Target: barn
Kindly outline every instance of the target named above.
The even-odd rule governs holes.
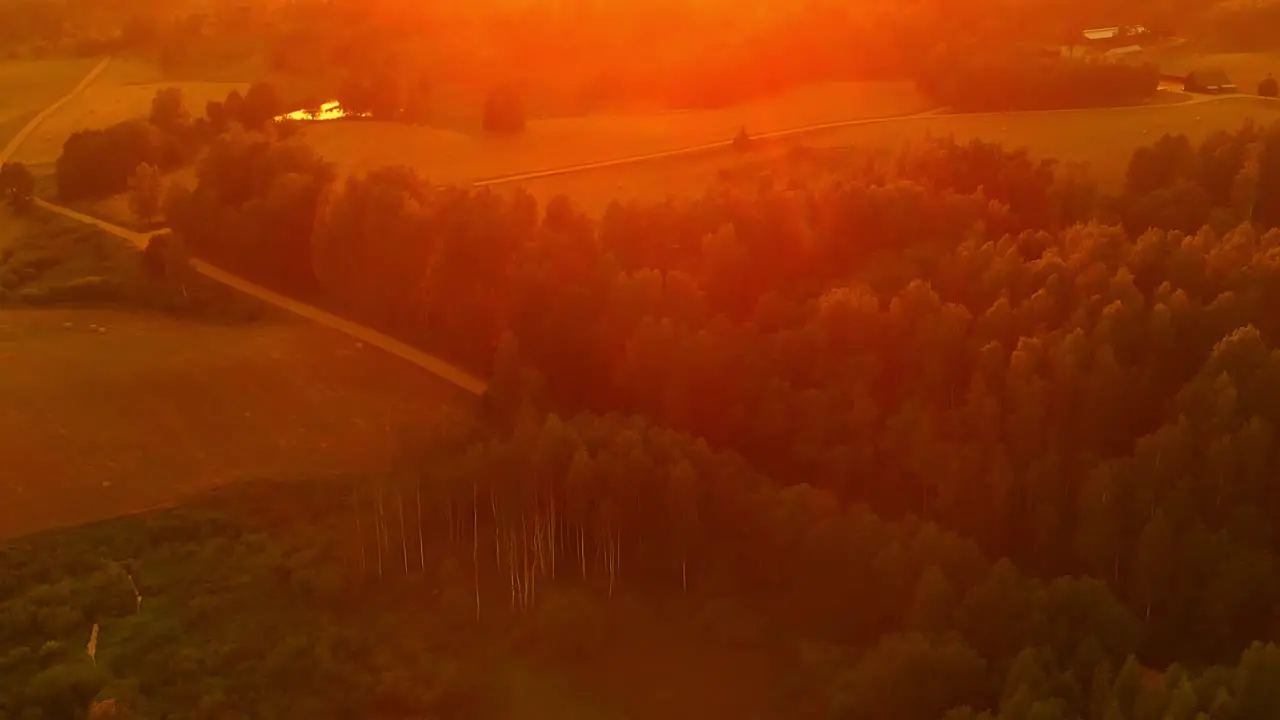
[[[1207,69],[1189,73],[1184,80],[1184,91],[1189,92],[1210,94],[1235,93],[1238,88],[1223,70],[1217,69]]]

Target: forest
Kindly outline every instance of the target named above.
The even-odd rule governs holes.
[[[748,619],[729,631],[782,657],[778,704],[765,717],[930,720],[1268,720],[1280,716],[1280,490],[1275,487],[1280,403],[1280,127],[1245,126],[1200,142],[1167,136],[1133,153],[1122,191],[1106,193],[1082,169],[989,143],[933,139],[891,152],[797,149],[781,161],[747,164],[695,199],[615,204],[594,220],[561,196],[541,207],[529,194],[438,185],[401,166],[344,178],[286,128],[266,122],[282,103],[266,84],[191,116],[176,95],[157,96],[150,119],[73,137],[58,164],[59,191],[71,199],[123,190],[139,161],[172,168],[196,159],[197,186],[163,198],[171,234],[155,239],[144,260],[160,287],[181,288],[188,253],[412,342],[491,377],[484,425],[412,442],[396,473],[289,491],[293,536],[184,516],[123,535],[90,531],[80,556],[34,541],[0,555],[0,716],[76,718],[91,698],[124,698],[139,718],[244,711],[281,715],[281,696],[306,698],[310,716],[340,718],[375,707],[382,716],[482,717],[473,685],[406,647],[385,651],[360,633],[376,622],[414,616],[388,599],[418,577],[442,573],[452,627],[486,627],[499,608],[536,626],[555,607],[579,621],[543,628],[535,646],[593,660],[589,608],[611,607],[640,589],[694,599],[733,598]],[[142,639],[106,650],[99,667],[71,645],[86,622],[125,623]],[[182,622],[145,629],[130,598],[139,588]],[[939,92],[999,67],[991,60],[932,76]],[[1151,79],[1143,68],[1116,70],[1105,91],[1121,98]],[[315,634],[280,638],[279,607],[317,621]],[[203,654],[162,638],[196,626],[212,648]],[[1093,73],[1049,63],[1039,69],[1095,89]],[[592,592],[588,608],[556,606],[566,587]],[[994,94],[978,99],[999,108],[1021,100]],[[729,624],[724,609],[707,611],[706,624]],[[373,54],[396,44],[354,44]]]
[[[437,351],[491,377],[486,437],[424,446],[412,488],[398,479],[352,502],[372,514],[344,541],[367,572],[412,564],[403,512],[410,493],[447,518],[448,536],[506,573],[511,607],[536,607],[540,578],[595,577],[605,598],[627,582],[732,588],[791,638],[812,638],[840,649],[840,661],[807,674],[828,679],[811,711],[845,717],[960,718],[1268,718],[1280,713],[1280,649],[1280,596],[1276,428],[1280,426],[1280,328],[1271,310],[1280,300],[1280,128],[1247,125],[1199,144],[1168,136],[1134,153],[1123,193],[1104,194],[1081,169],[987,143],[935,139],[891,153],[797,150],[782,162],[741,170],[693,200],[614,205],[596,222],[559,197],[542,208],[527,194],[433,185],[404,167],[341,179],[304,144],[231,128],[211,141],[197,168],[198,185],[167,198],[167,244]]]

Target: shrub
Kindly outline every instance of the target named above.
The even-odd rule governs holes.
[[[1260,96],[1274,98],[1280,95],[1280,84],[1273,76],[1269,75],[1265,79],[1260,82],[1258,86],[1258,93]]]

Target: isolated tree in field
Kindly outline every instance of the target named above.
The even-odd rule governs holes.
[[[183,95],[181,89],[176,87],[168,87],[158,90],[152,101],[149,122],[163,132],[170,134],[174,133],[190,121],[190,116],[185,107]]]
[[[142,267],[148,278],[166,293],[175,297],[179,295],[187,298],[187,290],[185,284],[190,257],[186,247],[180,237],[169,231],[150,237],[142,255]]]
[[[136,168],[129,181],[129,200],[131,212],[145,225],[149,225],[153,223],[162,206],[164,195],[164,183],[159,171],[154,165],[143,163]]]
[[[266,82],[253,83],[247,91],[239,108],[239,119],[246,128],[260,128],[282,113],[282,104],[275,86]]]
[[[484,106],[483,127],[486,132],[501,134],[517,134],[524,131],[526,124],[525,110],[522,99],[517,91],[509,86],[502,86],[492,90],[487,98]]]
[[[1280,84],[1270,73],[1266,78],[1261,81],[1258,86],[1258,93],[1260,96],[1274,98],[1280,95]]]
[[[0,168],[0,195],[18,211],[23,212],[30,208],[34,191],[34,179],[28,168],[24,164],[15,162],[6,162]]]

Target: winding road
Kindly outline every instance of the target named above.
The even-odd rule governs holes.
[[[266,303],[339,331],[414,364],[475,395],[482,395],[487,387],[484,381],[440,359],[372,329],[272,291],[200,260],[191,260],[192,268],[206,277]],[[479,180],[472,184],[477,187],[487,187],[610,167],[688,155],[732,147],[733,141],[728,140],[672,150],[515,174]],[[754,135],[754,139],[775,139],[831,129],[954,115],[1002,117],[1056,113],[1097,112],[1099,108],[985,113],[953,113],[934,110],[909,115],[859,119],[821,123]],[[22,128],[0,152],[0,162],[6,161],[38,126],[61,106],[81,92],[107,67],[112,58],[105,58],[70,92],[43,110]],[[80,212],[37,198],[35,204],[44,209],[84,223],[90,224],[144,249],[151,236],[168,231],[163,229],[141,234]],[[1219,101],[1239,96],[1223,95],[1219,96],[1195,96],[1170,107]]]

